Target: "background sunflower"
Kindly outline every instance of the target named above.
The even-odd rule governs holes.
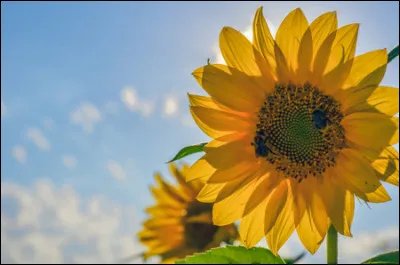
[[[237,236],[236,228],[233,224],[225,226],[216,226],[212,224],[212,205],[207,203],[200,202],[195,199],[203,184],[199,181],[188,183],[185,182],[184,177],[187,173],[189,168],[185,163],[179,170],[174,163],[170,163],[170,171],[177,181],[178,185],[167,184],[160,174],[154,174],[158,185],[157,187],[152,186],[150,189],[156,201],[155,205],[147,208],[146,211],[150,216],[143,224],[143,230],[138,233],[140,242],[147,246],[148,250],[144,255],[145,259],[154,255],[161,256],[161,263],[171,263],[178,259],[197,252],[203,252],[211,248],[219,246],[223,242],[233,242]]]

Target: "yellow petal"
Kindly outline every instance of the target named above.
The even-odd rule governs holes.
[[[195,122],[203,132],[212,138],[217,138],[230,133],[231,132],[217,130],[211,127],[206,124],[195,114],[191,108],[190,107],[190,111]]]
[[[146,257],[148,258],[149,256],[162,254],[166,252],[170,251],[179,246],[179,245],[178,241],[177,243],[170,244],[172,243],[166,244],[163,242],[164,243],[160,243],[157,245],[152,247],[150,253],[149,253],[150,255]]]
[[[245,206],[249,198],[253,192],[256,187],[260,184],[261,178],[254,177],[254,172],[246,178],[238,180],[236,180],[226,184],[219,194],[217,198],[216,202],[213,207],[213,223],[219,226],[230,224],[236,221],[242,217]]]
[[[186,200],[184,195],[174,186],[171,185],[164,181],[160,174],[156,173],[155,176],[155,178],[157,182],[163,191],[167,194],[172,198],[177,201],[181,203],[186,203],[187,200]]]
[[[208,108],[217,110],[230,111],[226,107],[214,101],[211,97],[198,95],[190,94],[188,92],[188,96],[189,100],[191,106],[196,106]]]
[[[250,145],[250,141],[245,138],[229,142],[219,147],[212,148],[208,148],[204,147],[204,151],[206,152],[205,158],[208,163],[215,168],[220,170],[224,170],[234,166],[239,163],[255,164],[257,159],[254,153],[254,148]]]
[[[213,148],[217,148],[225,145],[233,141],[239,140],[243,140],[246,138],[251,142],[249,135],[245,134],[247,133],[239,132],[233,132],[235,133],[225,135],[217,138],[209,142],[204,146],[204,150],[212,149]]]
[[[324,73],[328,73],[339,65],[340,62],[344,63],[353,58],[355,53],[356,46],[359,27],[359,24],[350,24],[339,28],[336,32],[335,37],[329,57],[326,68]]]
[[[344,110],[344,114],[348,115],[355,112],[376,112],[385,114],[391,116],[399,112],[399,89],[397,88],[381,86],[377,87],[375,86],[371,86],[360,89],[356,88],[343,91],[340,97],[341,104]]]
[[[171,257],[173,258],[164,259],[159,263],[161,264],[174,264],[177,259],[180,259],[177,257]]]
[[[288,180],[284,180],[286,181],[281,181],[280,183],[274,190],[269,197],[266,208],[266,213],[264,221],[264,232],[267,234],[276,223],[279,215],[282,211],[286,204],[287,199],[290,192],[288,192]]]
[[[224,65],[210,64],[195,70],[192,74],[203,89],[214,99],[224,105],[234,110],[246,112],[253,112],[258,110],[257,108],[262,105],[265,93],[254,81],[256,78],[248,76],[242,72]]]
[[[266,207],[268,194],[266,194],[263,199],[259,201],[255,208],[248,214],[243,217],[240,223],[239,231],[241,242],[246,246],[244,247],[250,248],[256,245],[265,235],[264,230],[264,222],[266,211]],[[249,198],[249,203],[251,200]]]
[[[303,35],[301,39],[299,49],[298,56],[297,61],[298,59],[298,66],[296,74],[296,79],[297,83],[301,83],[302,84],[313,81],[311,75],[311,68],[313,56],[313,49],[312,36],[310,28],[308,28]]]
[[[328,217],[323,200],[318,191],[317,193],[314,192],[311,199],[310,206],[312,218],[316,229],[323,239],[328,229],[329,222],[328,221]]]
[[[359,145],[380,150],[389,145],[392,145],[398,142],[398,117],[390,118],[383,114],[377,113],[358,112],[345,116],[341,123],[345,130],[347,139]]]
[[[262,12],[262,7],[257,9],[253,22],[253,43],[256,48],[260,51],[270,66],[276,78],[276,67],[274,47],[275,43]]]
[[[200,128],[206,133],[215,130],[216,134],[213,133],[211,137],[216,138],[227,134],[235,131],[239,131],[241,132],[249,130],[252,126],[251,121],[242,117],[232,114],[232,113],[215,110],[207,108],[201,107],[192,106],[190,109],[192,114]]]
[[[275,43],[274,50],[277,67],[276,69],[276,73],[278,77],[278,80],[279,84],[288,85],[288,84],[293,82],[294,78],[295,78],[293,72],[292,74],[290,70],[284,55],[278,44]]]
[[[319,88],[326,93],[331,95],[336,94],[339,89],[341,88],[348,77],[354,61],[350,60],[344,63],[341,63],[335,68],[334,69],[323,76],[319,85]]]
[[[188,216],[186,219],[186,223],[203,223],[208,224],[212,223],[212,219],[211,214],[210,212],[206,212],[193,216]]]
[[[220,33],[219,44],[222,54],[228,66],[236,69],[250,76],[257,77],[259,78],[254,81],[260,88],[267,92],[271,91],[274,86],[274,79],[269,65],[261,54],[251,43],[248,39],[235,29],[228,27],[224,27]]]
[[[332,47],[336,37],[337,31],[334,31],[324,40],[321,46],[316,52],[316,54],[314,54],[313,61],[313,68],[312,66],[313,72],[312,71],[313,78],[313,84],[318,85],[319,85],[324,75],[325,70],[328,62]]]
[[[365,194],[365,197],[360,197],[360,198],[365,200],[366,201],[374,203],[381,203],[386,202],[391,200],[391,198],[389,194],[387,192],[383,185],[379,185],[379,186],[375,191],[368,193]]]
[[[149,229],[160,227],[168,226],[179,225],[180,223],[180,219],[178,218],[151,218],[153,219],[149,219],[143,223],[143,226]]]
[[[212,176],[208,179],[207,183],[223,183],[231,181],[246,175],[246,173],[252,169],[253,165],[252,163],[248,163],[247,161],[239,163],[238,163],[226,168],[227,169],[217,169]]]
[[[398,151],[391,146],[387,146],[383,151],[378,158],[373,160],[372,165],[376,171],[379,178],[382,180],[397,186],[399,185],[399,155]]]
[[[354,202],[354,194],[347,190],[345,196],[345,208],[344,206],[346,222],[348,224],[349,228],[350,230],[354,216],[354,207],[355,209]]]
[[[171,195],[163,189],[162,188],[150,187],[150,189],[153,195],[157,201],[177,207],[181,206],[182,204],[183,203],[179,200],[177,200],[173,197],[171,197]]]
[[[299,238],[307,250],[312,254],[313,254],[317,251],[321,244],[324,238],[325,234],[321,236],[317,229],[312,216],[311,211],[308,207],[306,211],[303,215],[301,220],[299,224],[296,228]]]
[[[261,177],[262,179],[261,183],[259,184],[252,194],[247,203],[244,211],[243,216],[245,216],[253,211],[261,202],[265,200],[283,179],[283,177],[276,173],[278,172],[268,172]]]
[[[294,224],[293,215],[293,199],[291,193],[287,193],[288,196],[281,211],[278,213],[279,215],[274,225],[267,235],[266,234],[266,239],[269,247],[272,252],[277,256],[279,250],[292,234],[295,228]],[[267,205],[266,216],[270,214],[269,210]]]
[[[380,85],[379,84],[383,78],[385,71],[377,71],[377,69],[384,67],[386,70],[386,66],[388,57],[386,49],[377,50],[366,53],[355,57],[352,65],[350,73],[347,79],[341,88],[346,89],[357,86],[364,80],[364,86]],[[370,80],[374,81],[366,84],[364,79],[373,72],[376,77]]]
[[[336,164],[335,168],[337,173],[335,179],[337,182],[347,186],[348,189],[357,195],[361,192],[362,193],[368,193],[374,191],[381,185],[369,161],[361,154],[357,151],[352,149],[344,149],[340,151],[340,152],[336,160]]]
[[[302,181],[302,183],[300,183],[294,179],[292,179],[290,187],[291,187],[291,192],[293,197],[294,209],[294,217],[295,227],[299,224],[302,219],[303,215],[305,212],[307,205],[307,193],[311,191],[312,192],[314,192],[310,186],[309,183],[311,179],[312,178],[307,178]]]
[[[215,202],[219,194],[226,184],[227,183],[208,183],[210,184],[205,184],[203,188],[200,191],[196,198],[198,201],[206,203],[211,203]]]
[[[332,223],[338,232],[342,234],[347,236],[351,236],[350,228],[350,224],[349,224],[345,214],[346,205],[346,192],[347,191],[331,180],[339,177],[335,169],[331,168],[325,172],[322,182],[318,182],[318,189],[322,198],[328,215]]]
[[[175,207],[168,205],[157,204],[157,205],[150,207],[146,208],[146,213],[156,216],[173,217],[177,217],[182,216],[182,208]]]
[[[295,218],[300,218],[300,221],[295,222],[298,235],[303,244],[311,253],[315,253],[317,249],[318,249],[324,238],[328,228],[328,218],[323,201],[319,193],[315,178],[307,178],[297,185],[295,196],[297,196],[296,200],[300,200],[301,204],[297,203],[301,207],[299,210],[297,205],[295,211]],[[296,212],[300,212],[297,215]]]
[[[183,191],[182,194],[182,196],[186,199],[184,200],[189,200],[193,198],[196,192],[191,186],[186,183],[185,178],[182,171],[178,169],[175,163],[169,163],[169,169],[171,173],[175,178],[178,181],[180,189]]]
[[[313,58],[315,58],[318,50],[319,50],[322,44],[327,38],[330,34],[336,31],[338,25],[336,12],[329,12],[323,14],[314,20],[310,25],[310,27],[312,35],[313,49]]]
[[[328,228],[328,217],[322,197],[318,188],[317,182],[321,180],[313,178],[309,178],[310,181],[308,191],[306,194],[307,202],[309,206],[311,215],[316,229],[323,238],[326,233]],[[308,185],[305,182],[304,185]],[[303,182],[300,184],[303,185]]]
[[[301,40],[308,27],[308,22],[301,9],[297,8],[289,13],[285,18],[279,27],[276,34],[276,41],[285,57],[287,63],[291,72],[296,73],[298,66],[298,56],[300,44]]]
[[[205,159],[204,156],[203,156],[192,165],[187,174],[185,177],[186,181],[189,182],[198,179],[203,178],[207,179],[214,173],[216,169],[211,166]]]

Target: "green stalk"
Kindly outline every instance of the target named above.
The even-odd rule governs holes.
[[[327,238],[327,264],[337,264],[338,254],[338,247],[337,232],[333,225],[331,225],[328,231]]]
[[[399,55],[399,45],[393,49],[392,50],[388,55],[388,63],[389,63]]]

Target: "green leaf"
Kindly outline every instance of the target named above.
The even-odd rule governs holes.
[[[284,260],[286,264],[294,264],[300,260],[305,256],[306,252],[303,252],[301,253],[297,256],[293,258],[284,258]]]
[[[269,250],[264,248],[256,247],[248,249],[242,246],[226,246],[212,249],[204,253],[195,254],[192,256],[187,256],[185,259],[176,261],[175,264],[284,264],[284,262],[281,258],[276,256]]]
[[[389,63],[399,55],[399,46],[396,47],[390,51],[390,53],[388,55],[388,63]]]
[[[397,250],[393,251],[391,251],[386,253],[380,254],[367,260],[362,262],[361,264],[399,264],[399,251]]]
[[[187,146],[183,148],[177,153],[173,159],[167,162],[168,163],[178,160],[189,155],[203,151],[203,147],[208,143],[206,141],[205,143],[201,143],[196,145]]]

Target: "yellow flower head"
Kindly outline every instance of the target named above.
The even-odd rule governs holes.
[[[217,225],[227,225],[241,219],[239,234],[244,245],[251,248],[265,236],[270,249],[276,254],[295,229],[305,247],[312,253],[318,249],[331,223],[343,235],[350,236],[354,210],[354,196],[368,202],[384,202],[391,199],[380,181],[398,185],[398,152],[391,146],[398,142],[398,118],[393,116],[398,112],[398,89],[379,85],[384,75],[388,58],[386,50],[378,50],[354,57],[359,24],[351,24],[338,28],[336,12],[325,13],[309,24],[301,9],[296,9],[289,13],[280,26],[274,40],[259,7],[254,18],[252,43],[234,28],[224,27],[220,34],[219,45],[227,65],[211,64],[195,70],[193,74],[197,81],[211,97],[189,95],[191,113],[199,127],[213,139],[204,147],[205,155],[192,166],[187,177],[187,181],[200,180],[206,183],[196,198],[203,202],[213,202],[213,222]]]
[[[211,204],[199,202],[195,198],[203,185],[200,181],[196,181],[189,183],[185,183],[185,176],[189,168],[186,164],[181,170],[171,163],[169,169],[180,185],[175,186],[166,183],[159,174],[155,174],[155,178],[159,186],[150,188],[157,202],[154,206],[147,208],[146,212],[152,216],[143,223],[143,230],[138,234],[140,242],[147,246],[148,250],[143,257],[147,258],[155,255],[160,256],[163,263],[171,263],[178,259],[183,258],[197,252],[203,252],[213,247],[219,246],[221,242],[233,240],[237,237],[237,231],[235,225],[229,225],[220,227],[212,224],[212,219],[211,214],[212,208]]]

